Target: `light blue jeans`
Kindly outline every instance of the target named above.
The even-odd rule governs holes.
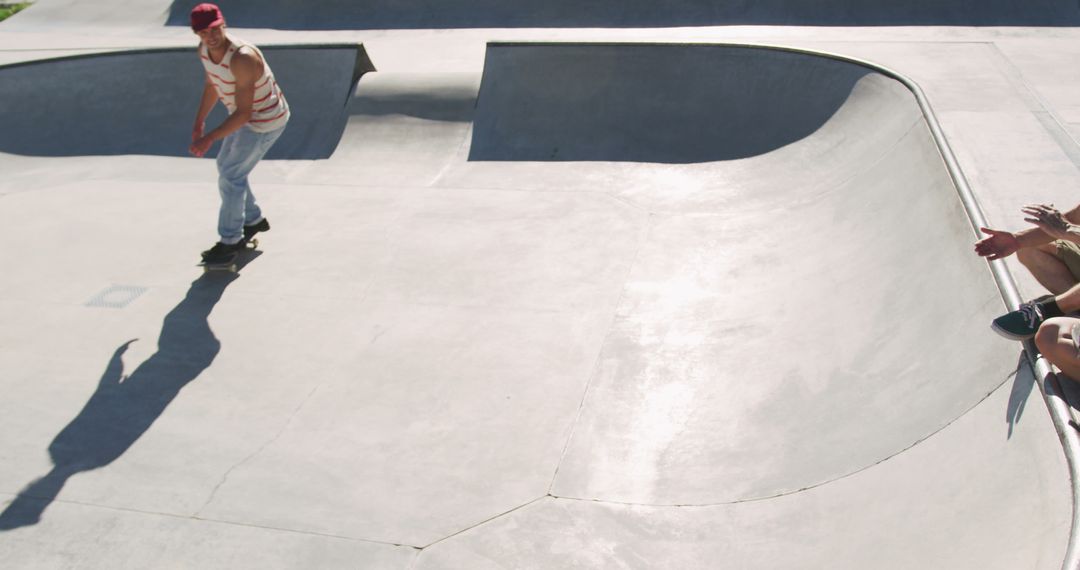
[[[222,145],[216,160],[219,174],[219,188],[221,199],[218,228],[220,241],[225,244],[236,244],[243,238],[243,226],[254,224],[262,220],[261,210],[257,204],[248,182],[248,175],[281,135],[286,127],[264,133],[258,133],[245,126],[222,139]]]

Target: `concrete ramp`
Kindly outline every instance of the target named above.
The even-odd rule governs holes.
[[[1000,297],[982,262],[967,250],[973,233],[942,157],[913,94],[898,80],[859,64],[790,51],[725,46],[582,44],[492,44],[478,102],[470,164],[449,175],[446,184],[489,186],[489,170],[518,185],[528,178],[551,190],[579,187],[558,175],[606,180],[601,188],[657,215],[625,290],[584,407],[553,488],[555,495],[647,504],[713,504],[764,498],[812,487],[867,468],[927,438],[973,408],[1003,381],[992,372],[1000,364],[986,346],[960,341],[966,334],[981,334]],[[710,154],[748,158],[677,166],[574,163],[573,158],[698,163]],[[667,129],[673,108],[696,111],[697,122]],[[530,163],[482,164],[484,155],[535,161]],[[675,73],[664,66],[688,63],[684,81],[664,81]],[[699,401],[718,404],[708,413],[694,413]],[[565,155],[564,162],[534,162],[540,157]],[[700,77],[707,88],[693,89],[691,77]]]
[[[544,2],[528,2],[497,0],[323,0],[316,2],[297,0],[220,0],[219,4],[234,26],[298,30],[351,29],[533,28],[556,28],[569,27],[604,28],[740,25],[884,26],[923,25],[964,26],[1071,26],[1080,22],[1080,7],[1068,0],[908,0],[903,2],[843,0],[760,0],[752,2],[733,0],[674,0],[662,2],[611,0],[551,0]],[[169,25],[187,26],[192,2],[174,1],[167,20]]]
[[[977,341],[1002,303],[984,263],[970,254],[972,228],[923,111],[909,88],[881,69],[807,53],[726,46],[574,44],[496,44],[489,47],[469,162],[449,171],[439,183],[447,186],[611,194],[652,217],[631,268],[548,497],[425,551],[418,568],[976,568],[1059,568],[1067,533],[1050,521],[1068,519],[1067,496],[1045,495],[1022,481],[1053,476],[1058,443],[1052,436],[1030,448],[1013,436],[1016,422],[1035,386],[1029,375],[1011,382],[998,371],[1016,369],[1015,355]],[[697,127],[667,128],[673,109],[697,112]],[[1012,462],[1018,454],[1037,453],[1043,460]],[[701,163],[710,154],[742,159]],[[794,109],[812,110],[792,122]],[[686,67],[682,77],[666,66]],[[692,76],[709,86],[698,91]]]
[[[34,246],[1,248],[0,391],[0,558],[13,567],[147,568],[152,567],[369,568],[403,570],[783,568],[1057,570],[1069,554],[1071,486],[1064,456],[1032,374],[1012,344],[993,337],[986,325],[1002,308],[1001,296],[984,262],[971,254],[972,227],[925,109],[899,75],[854,61],[794,50],[717,45],[492,43],[485,72],[402,72],[364,77],[347,104],[340,148],[324,161],[267,161],[254,171],[253,187],[274,227],[238,275],[202,274],[193,264],[211,239],[218,200],[212,161],[158,156],[7,157],[0,185],[0,242]],[[86,73],[88,87],[104,86],[104,75]]]
[[[194,115],[201,95],[203,70],[193,49],[158,49],[69,57],[0,67],[0,152],[38,156],[72,156],[140,154],[186,157]],[[263,50],[285,92],[294,113],[287,131],[269,153],[269,158],[314,159],[329,157],[338,144],[347,119],[347,105],[360,75],[375,70],[361,45],[330,45],[326,46],[267,47]],[[209,127],[220,123],[228,115],[219,103],[207,121]]]

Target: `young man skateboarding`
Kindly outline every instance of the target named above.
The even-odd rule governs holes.
[[[203,3],[194,7],[190,14],[191,27],[200,39],[198,53],[206,72],[203,92],[192,132],[191,155],[202,157],[216,140],[223,140],[217,159],[221,200],[218,227],[220,241],[202,254],[206,264],[226,263],[234,258],[246,241],[258,232],[269,230],[269,225],[256,202],[248,182],[248,175],[283,132],[290,115],[288,104],[260,50],[226,33],[225,19],[216,4]],[[209,133],[204,133],[206,117],[219,99],[231,115]]]

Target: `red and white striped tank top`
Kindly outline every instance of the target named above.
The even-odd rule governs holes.
[[[229,46],[220,63],[211,62],[207,47],[201,43],[199,49],[199,54],[207,76],[216,89],[219,98],[231,114],[236,111],[235,95],[236,79],[230,68],[232,58],[241,47],[248,47],[257,54],[263,64],[263,75],[256,81],[253,105],[253,114],[247,126],[257,132],[269,132],[285,126],[290,116],[290,111],[283,93],[277,83],[267,61],[260,50],[255,46],[229,36]]]

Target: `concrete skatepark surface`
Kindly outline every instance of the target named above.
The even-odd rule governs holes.
[[[239,567],[244,568],[1072,568],[1073,487],[1067,450],[1075,445],[1074,410],[1041,360],[1034,367],[1018,345],[993,336],[987,324],[1018,296],[972,253],[974,214],[999,227],[1022,228],[1018,206],[1033,200],[1076,202],[1080,78],[1067,65],[1080,51],[1068,24],[1048,28],[864,27],[810,27],[817,22],[663,29],[638,21],[580,30],[573,21],[542,30],[511,22],[494,31],[464,24],[349,32],[350,14],[331,1],[311,30],[243,29],[236,34],[265,45],[272,65],[296,69],[297,92],[326,83],[331,100],[310,103],[321,124],[302,131],[287,154],[259,165],[252,182],[273,227],[237,275],[199,273],[196,254],[212,242],[217,201],[213,161],[181,157],[199,84],[185,92],[180,47],[194,60],[193,37],[173,20],[187,9],[167,2],[115,3],[120,17],[101,35],[101,13],[64,0],[43,0],[1,26],[0,107],[1,132],[0,229],[4,234],[0,337],[0,558],[11,568]],[[161,119],[134,119],[123,111],[161,89],[170,104]],[[55,87],[57,76],[73,77],[106,100],[84,103]],[[74,127],[95,104],[110,117],[85,133]],[[1042,291],[1011,265],[1022,298]],[[178,74],[147,85],[141,76],[163,66]],[[142,151],[112,140],[141,136],[154,132]],[[962,191],[970,186],[981,212],[966,212]],[[303,72],[310,52],[333,59]],[[102,61],[135,71],[104,76]],[[239,20],[257,4],[232,2]],[[916,92],[891,69],[915,80],[926,92]]]

